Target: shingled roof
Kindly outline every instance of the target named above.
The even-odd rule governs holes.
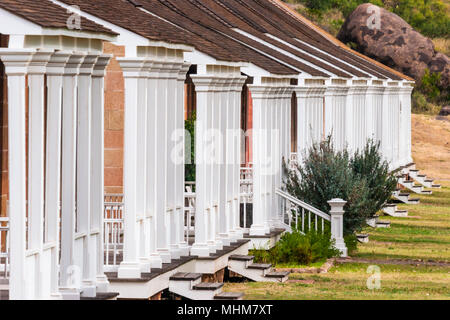
[[[187,19],[158,2],[156,6],[146,7],[144,1],[134,1],[134,3],[124,0],[93,1],[79,0],[60,0],[66,4],[79,6],[81,10],[85,12],[154,41],[162,41],[170,43],[183,44],[188,44],[218,60],[234,62],[249,62],[249,58],[254,58],[253,62],[257,65],[268,71],[278,75],[293,75],[299,73],[277,62],[243,46],[236,42],[220,34],[203,27],[188,19]],[[141,10],[136,7],[137,2],[150,12],[158,16],[158,18]]]
[[[72,14],[63,8],[47,0],[0,0],[0,8],[45,28],[49,28],[68,29],[67,22]],[[81,18],[81,29],[75,31],[86,31],[106,34],[111,35],[117,35],[115,32],[103,26],[85,18]]]
[[[140,35],[150,40],[189,45],[206,54],[220,61],[238,62],[249,62],[273,74],[280,75],[292,75],[303,73],[318,77],[326,77],[335,76],[344,78],[361,77],[375,77],[379,79],[407,80],[411,79],[394,70],[353,51],[278,0],[87,0],[58,0],[63,3],[80,7],[81,11]],[[0,7],[46,28],[67,28],[66,22],[70,14],[63,8],[47,0],[0,0]],[[95,22],[82,17],[82,30],[114,34],[114,32]]]

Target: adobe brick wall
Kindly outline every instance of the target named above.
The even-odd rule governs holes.
[[[122,71],[116,58],[125,56],[125,48],[122,46],[116,46],[109,43],[105,43],[103,52],[115,55],[107,69],[105,81],[105,169],[105,193],[123,193],[123,174],[124,142],[124,80]]]

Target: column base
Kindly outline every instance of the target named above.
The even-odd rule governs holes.
[[[78,289],[74,288],[61,288],[59,289],[61,294],[62,300],[69,301],[79,301],[81,297],[80,292]]]
[[[97,292],[104,293],[110,292],[109,291],[109,286],[110,284],[107,277],[103,274],[104,275],[98,275],[96,279],[97,288]]]
[[[345,240],[340,240],[342,241],[336,242],[335,247],[337,249],[342,252],[341,257],[344,258],[348,257],[348,250],[344,241]]]
[[[243,228],[238,227],[238,228],[234,230],[235,238],[236,236],[235,241],[244,239],[245,231]]]
[[[94,281],[90,280],[85,280],[81,282],[83,283],[82,284],[81,297],[91,298],[95,298],[97,295],[97,287]]]
[[[147,258],[140,258],[139,262],[141,270],[141,273],[150,273],[151,269],[151,264],[149,259]]]
[[[157,253],[152,253],[149,258],[150,264],[151,269],[162,269],[162,265],[163,263],[161,258],[159,254]]]
[[[250,231],[250,236],[263,236],[270,233],[270,230],[269,226],[265,225],[252,225]]]
[[[219,234],[220,240],[222,242],[223,246],[230,246],[231,242],[232,242],[232,238],[231,238],[230,234]]]
[[[179,260],[181,256],[181,251],[178,245],[171,245],[170,248],[171,258],[175,260]]]
[[[224,245],[221,239],[219,238],[217,238],[215,242],[215,247],[216,251],[220,251],[223,250]]]
[[[140,279],[141,277],[141,268],[138,262],[134,262],[130,263],[126,262],[122,262],[118,270],[118,278],[121,279]]]
[[[186,257],[190,255],[190,249],[189,245],[185,242],[181,243],[180,242],[179,248],[180,246],[180,252],[182,257]]]
[[[191,249],[190,252],[192,256],[197,256],[202,258],[209,257],[210,255],[210,249],[208,245],[206,244],[194,244]]]
[[[211,254],[215,254],[217,252],[217,248],[216,243],[215,241],[208,241],[207,243],[209,250],[209,251]]]
[[[159,249],[157,250],[161,258],[163,264],[171,263],[172,257],[171,253],[169,249]]]

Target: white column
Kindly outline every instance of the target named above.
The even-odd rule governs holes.
[[[167,189],[168,205],[170,217],[169,227],[170,231],[169,246],[172,259],[179,259],[181,256],[181,251],[179,245],[179,241],[178,237],[180,233],[179,228],[180,219],[177,217],[180,213],[180,208],[177,197],[177,194],[182,186],[184,189],[184,182],[180,185],[178,184],[180,180],[177,176],[178,165],[177,164],[177,160],[174,155],[177,146],[175,136],[177,133],[177,123],[178,125],[177,113],[179,109],[178,105],[178,80],[180,68],[182,67],[182,63],[173,61],[170,65],[169,64],[167,105],[167,131],[168,145],[167,163],[168,167],[167,171],[168,177]]]
[[[103,238],[104,220],[104,78],[106,74],[106,69],[111,59],[112,55],[100,55],[94,67],[92,78],[92,112],[91,117],[92,124],[91,147],[91,206],[91,238],[92,246],[95,250],[96,256],[92,252],[90,256],[90,263],[95,267],[97,292],[107,292],[109,287],[109,283],[104,271],[104,236]]]
[[[77,239],[78,245],[81,250],[78,263],[81,267],[82,287],[82,295],[88,297],[92,297],[96,295],[96,271],[94,267],[90,262],[89,257],[95,249],[91,240],[91,228],[92,222],[91,217],[92,213],[91,208],[91,203],[92,199],[91,188],[92,179],[91,174],[91,163],[92,151],[91,147],[92,123],[92,77],[93,69],[97,61],[98,55],[93,54],[86,55],[80,68],[80,73],[78,79],[78,121],[77,176]]]
[[[195,224],[195,242],[191,250],[191,254],[195,256],[206,257],[210,255],[210,249],[208,245],[208,213],[211,209],[209,201],[209,195],[211,191],[208,187],[208,178],[209,180],[207,159],[205,159],[206,151],[206,144],[205,136],[208,130],[208,122],[211,111],[211,92],[213,81],[210,76],[199,76],[193,75],[191,76],[195,86],[197,94],[197,112],[195,148],[196,158],[196,201]]]
[[[148,105],[147,108],[147,198],[147,214],[150,216],[148,229],[149,237],[149,257],[151,268],[162,269],[162,260],[160,255],[157,250],[157,235],[158,231],[157,226],[157,209],[156,204],[157,198],[157,191],[158,187],[156,178],[158,169],[159,171],[160,169],[157,164],[157,139],[159,139],[157,123],[158,123],[157,113],[158,95],[158,78],[161,65],[157,63],[147,63],[149,74],[148,73],[147,100]]]
[[[306,104],[308,88],[304,87],[296,87],[295,89],[297,100],[297,148],[298,160],[300,164],[303,164],[304,154],[307,150],[307,137],[308,133],[307,118],[306,120],[307,115]]]
[[[119,268],[118,273],[119,278],[141,278],[141,268],[138,255],[139,250],[138,246],[136,225],[137,217],[136,181],[137,171],[137,133],[138,101],[138,80],[144,64],[144,59],[123,59],[118,59],[123,71],[125,82],[125,114],[124,137],[124,259]]]
[[[356,151],[355,146],[356,140],[354,136],[355,126],[355,113],[354,102],[356,91],[356,87],[352,84],[351,84],[348,92],[346,104],[345,115],[346,138],[345,138],[349,153]]]
[[[263,170],[263,162],[266,157],[265,153],[265,145],[267,141],[265,134],[266,134],[266,129],[267,93],[270,89],[270,87],[259,85],[249,85],[253,100],[253,187],[254,191],[253,202],[253,225],[251,226],[250,233],[251,236],[258,236],[265,235],[271,231],[266,219],[266,203],[264,202],[265,198],[263,194],[265,191],[265,173]]]
[[[8,144],[9,200],[10,230],[10,289],[9,294],[11,300],[27,299],[30,295],[28,285],[23,279],[27,279],[25,263],[27,245],[26,238],[26,165],[27,161],[26,154],[26,103],[25,76],[27,72],[27,68],[33,54],[33,50],[22,50],[14,51],[10,49],[0,49],[0,57],[5,66],[5,72],[7,76],[8,84]]]
[[[229,134],[230,127],[233,126],[233,106],[234,104],[232,95],[233,93],[233,78],[225,78],[222,84],[221,103],[219,111],[220,115],[219,119],[219,129],[222,141],[221,143],[220,162],[219,197],[219,209],[218,230],[219,238],[223,245],[228,246],[232,243],[231,235],[230,220],[232,219],[231,210],[233,203],[233,194],[229,191],[233,188],[232,174],[231,170],[233,164],[229,161],[233,159],[234,151],[232,147],[233,137]]]
[[[168,148],[167,144],[168,140],[168,134],[167,130],[168,120],[167,111],[168,91],[168,71],[167,66],[164,62],[161,67],[157,84],[157,93],[156,116],[157,121],[156,126],[157,131],[156,150],[157,167],[156,178],[156,213],[157,217],[156,221],[157,225],[157,250],[164,264],[171,262],[171,255],[169,247],[170,228],[168,216],[169,214],[167,204],[167,189],[168,179],[167,174]]]
[[[184,227],[185,222],[184,215],[185,197],[184,199],[185,167],[185,122],[184,118],[185,104],[185,87],[186,75],[190,67],[190,64],[184,63],[179,72],[177,82],[177,94],[176,115],[177,139],[179,146],[177,149],[181,158],[177,164],[177,175],[176,206],[182,209],[178,211],[178,240],[180,251],[182,256],[188,256],[190,250],[188,242],[185,240]]]
[[[41,299],[50,298],[52,291],[57,293],[57,288],[53,290],[52,282],[58,274],[51,262],[43,256],[44,246],[44,235],[47,236],[44,230],[47,226],[47,222],[44,212],[45,188],[44,188],[45,156],[45,122],[44,77],[46,70],[46,66],[51,56],[53,51],[48,50],[44,51],[38,51],[33,57],[28,70],[28,85],[29,89],[28,110],[28,230],[28,241],[27,250],[36,252],[27,258],[27,276],[29,277],[30,283],[34,286],[34,290],[28,289],[29,298],[36,299]],[[47,270],[43,270],[38,267],[41,264],[48,266]],[[42,280],[41,277],[47,280]]]
[[[66,64],[71,54],[70,52],[64,52],[60,51],[53,54],[47,66],[47,115],[46,125],[47,129],[46,134],[46,150],[45,205],[45,232],[44,236],[45,246],[44,251],[49,251],[45,254],[52,257],[50,264],[52,273],[51,282],[52,293],[58,291],[59,284],[58,275],[59,255],[60,227],[59,223],[60,219],[61,181],[61,143],[62,113],[62,88],[63,76]]]
[[[230,159],[231,167],[230,179],[232,196],[231,197],[232,202],[231,211],[230,232],[232,239],[237,240],[242,239],[244,235],[244,230],[240,226],[240,179],[241,157],[241,124],[242,102],[242,92],[246,77],[242,76],[236,76],[233,81],[231,92],[231,105],[230,110],[231,122],[229,127],[233,132],[233,140],[230,146],[233,150],[233,159]]]
[[[137,217],[136,224],[136,238],[139,243],[137,246],[138,250],[138,256],[142,272],[148,273],[151,269],[151,264],[149,260],[149,251],[147,247],[149,240],[147,236],[149,232],[148,230],[147,207],[147,124],[147,114],[148,106],[147,102],[148,68],[147,61],[144,61],[137,82],[137,89],[138,93],[137,100],[137,114],[136,129],[137,133],[136,148],[136,213]]]
[[[81,63],[84,59],[85,54],[79,53],[71,55],[66,66],[63,81],[63,106],[62,125],[63,129],[62,134],[62,160],[61,195],[62,199],[61,204],[61,250],[60,273],[60,285],[63,296],[73,300],[79,297],[80,293],[72,274],[75,263],[75,249],[74,245],[75,233],[76,199],[77,133],[77,77]]]

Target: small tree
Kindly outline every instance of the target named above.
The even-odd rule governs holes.
[[[295,166],[294,170],[290,170],[285,167],[286,174],[285,187],[290,194],[312,205],[323,212],[330,212],[328,201],[335,198],[341,198],[347,201],[344,223],[344,235],[351,235],[361,230],[366,225],[366,220],[380,211],[389,198],[396,187],[395,178],[388,170],[388,164],[382,161],[378,146],[370,140],[362,153],[356,153],[352,158],[347,149],[340,151],[335,150],[330,136],[325,141],[313,145],[302,163]]]

